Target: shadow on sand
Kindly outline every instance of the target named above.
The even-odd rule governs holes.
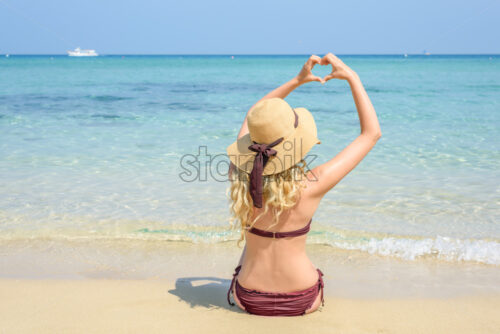
[[[176,279],[175,289],[168,290],[169,293],[178,297],[184,301],[190,304],[190,307],[200,306],[211,309],[216,308],[222,308],[230,310],[234,312],[244,313],[245,312],[235,305],[236,306],[230,306],[227,301],[227,293],[231,280],[214,277],[185,277]],[[234,302],[234,301],[231,295],[231,301]]]

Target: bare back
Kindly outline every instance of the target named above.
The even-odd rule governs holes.
[[[315,284],[318,278],[316,268],[306,254],[306,242],[307,234],[295,237],[278,239],[265,238],[246,231],[246,251],[238,278],[242,285],[250,289],[255,289],[263,291],[284,292],[290,292],[305,289]],[[302,189],[299,200],[293,208],[283,212],[277,225],[273,226],[269,231],[280,232],[298,230],[308,224],[319,204],[321,198],[310,194],[311,183],[309,179],[304,181],[306,188]],[[273,221],[273,217],[270,211],[256,222],[254,227],[267,231]],[[262,209],[255,209],[254,217],[258,215]]]

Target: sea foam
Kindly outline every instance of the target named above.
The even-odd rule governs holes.
[[[367,240],[352,241],[332,240],[326,240],[326,243],[336,248],[350,250],[358,250],[374,254],[397,257],[407,260],[415,260],[419,258],[432,256],[438,259],[454,262],[457,261],[470,261],[496,265],[500,265],[500,243],[495,241],[477,240],[473,240],[469,239],[465,240],[441,236],[434,238],[424,238],[420,239],[392,237],[376,238],[370,238]]]

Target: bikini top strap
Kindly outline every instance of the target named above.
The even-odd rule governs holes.
[[[281,232],[277,232],[267,231],[253,227],[247,231],[249,231],[249,232],[263,237],[276,238],[280,238],[291,237],[300,236],[308,233],[310,229],[311,221],[312,223],[312,217],[311,219],[307,225],[300,229],[292,231]]]

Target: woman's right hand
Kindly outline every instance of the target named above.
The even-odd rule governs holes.
[[[326,65],[330,64],[332,67],[332,72],[328,75],[323,78],[325,82],[333,78],[338,79],[345,80],[349,80],[356,77],[357,75],[353,70],[346,65],[337,57],[331,53],[327,53],[321,60],[320,65]]]
[[[300,72],[296,77],[296,79],[299,85],[309,82],[313,81],[317,81],[323,83],[325,82],[324,79],[312,74],[312,70],[315,64],[320,64],[321,60],[321,58],[315,55],[312,55],[306,62],[302,68]]]

